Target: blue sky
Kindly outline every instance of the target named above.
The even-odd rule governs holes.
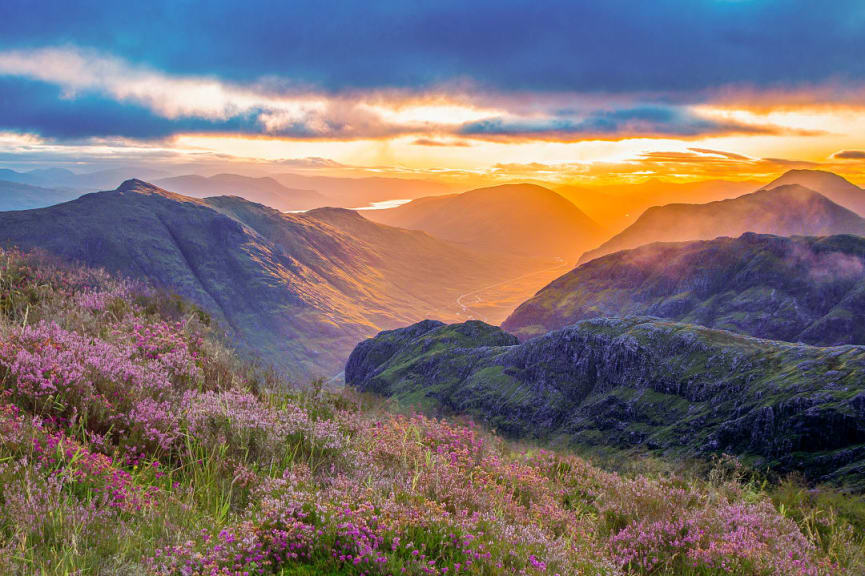
[[[7,0],[0,5],[0,133],[29,136],[63,146],[82,145],[100,139],[147,146],[190,134],[341,142],[406,138],[413,142],[465,148],[467,143],[620,141],[641,138],[685,140],[766,135],[806,138],[821,131],[759,118],[768,109],[799,107],[815,102],[853,108],[865,105],[865,2],[608,0],[603,2],[454,2],[449,0],[376,2],[27,2]],[[757,117],[718,112],[739,107]],[[836,147],[849,148],[850,138],[839,140]]]

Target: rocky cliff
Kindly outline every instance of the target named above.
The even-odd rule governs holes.
[[[756,339],[728,332],[642,317],[587,320],[521,344],[500,329],[478,322],[450,325],[427,321],[404,329],[386,332],[357,346],[346,366],[346,382],[360,389],[394,397],[402,403],[440,412],[467,414],[509,436],[564,440],[570,444],[661,451],[675,454],[702,455],[725,452],[737,454],[754,464],[783,471],[802,470],[810,480],[843,480],[865,472],[865,348],[856,345],[822,348]]]

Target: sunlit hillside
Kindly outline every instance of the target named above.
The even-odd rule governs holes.
[[[510,444],[477,426],[385,411],[382,402],[351,392],[330,393],[318,385],[296,389],[239,361],[224,345],[209,316],[181,300],[99,271],[61,266],[33,256],[4,251],[0,258],[0,367],[2,371],[0,409],[0,569],[6,574],[59,573],[127,574],[616,574],[620,573],[859,574],[863,568],[861,534],[865,512],[827,491],[806,492],[791,482],[768,490],[732,459],[717,459],[705,480],[689,473],[655,470],[648,460],[642,473],[606,472],[575,455]]]
[[[333,2],[248,0],[97,2],[2,0],[0,4],[0,576],[865,576],[865,138],[865,1],[523,0]]]

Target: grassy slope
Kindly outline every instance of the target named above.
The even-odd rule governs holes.
[[[744,476],[735,461],[721,460],[707,476],[671,472],[609,473],[571,455],[512,445],[473,426],[389,413],[376,400],[351,393],[328,393],[319,388],[293,389],[269,374],[248,369],[224,349],[202,313],[180,301],[92,270],[59,268],[33,258],[0,251],[0,572],[7,574],[439,574],[683,574],[861,574],[865,509],[860,501],[827,490],[805,491],[790,482],[772,490]],[[478,325],[480,333],[453,334],[433,345],[464,344],[481,337],[496,343],[505,337]]]
[[[865,238],[850,236],[780,238],[773,236],[746,234],[739,238],[683,243],[655,244],[613,254],[589,262],[560,277],[517,308],[503,324],[504,328],[524,338],[540,334],[592,317],[644,314],[714,327],[765,338],[823,345],[865,342]]]

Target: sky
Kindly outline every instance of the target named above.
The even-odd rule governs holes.
[[[712,0],[496,1],[223,1],[69,2],[4,0],[0,5],[0,166],[22,169],[61,166],[86,171],[132,163],[174,170],[289,172],[415,176],[469,183],[493,180],[536,179],[567,183],[600,184],[657,177],[676,180],[769,178],[789,168],[826,168],[865,185],[865,2],[860,0],[806,1]]]

